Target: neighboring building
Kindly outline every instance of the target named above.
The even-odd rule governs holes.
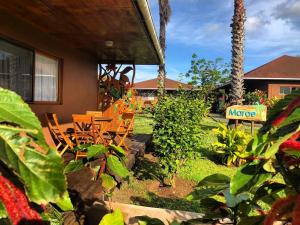
[[[38,0],[29,0],[25,1],[19,0],[0,0],[0,87],[11,89],[23,97],[42,122],[44,122],[44,112],[50,112],[57,113],[62,122],[70,122],[73,114],[84,113],[88,110],[97,110],[98,86],[98,64],[115,63],[126,64],[158,65],[163,59],[151,16],[147,0],[134,1],[130,0],[114,1],[80,1],[58,0],[54,1]]]
[[[269,98],[275,97],[282,98],[287,94],[291,93],[294,90],[300,89],[300,57],[297,57],[284,55],[249,72],[244,75],[244,81],[245,91],[248,92],[254,91],[256,89],[266,92]],[[229,93],[230,85],[231,84],[227,84],[217,89],[225,89],[226,93]]]
[[[157,94],[158,88],[157,84],[158,84],[157,78],[149,80],[148,80],[136,83],[135,82],[134,88],[136,92],[137,97],[144,101],[152,101],[157,99]],[[165,81],[165,89],[166,93],[170,93],[178,91],[179,87],[186,90],[191,89],[190,85],[166,78]]]

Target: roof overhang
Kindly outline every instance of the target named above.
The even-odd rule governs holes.
[[[274,78],[258,77],[245,77],[242,79],[247,80],[278,80],[293,81],[299,81],[300,79],[300,78]]]
[[[120,0],[116,1],[108,0],[94,1],[78,0],[74,1],[66,0],[28,0],[24,1],[16,0],[0,0],[0,13],[6,15],[5,19],[9,20],[11,16],[16,17],[32,25],[43,32],[63,42],[67,46],[91,53],[95,56],[100,63],[129,63],[154,65],[163,62],[162,52],[157,38],[147,0]]]

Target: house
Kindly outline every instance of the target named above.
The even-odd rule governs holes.
[[[29,0],[25,1],[15,0],[0,0],[0,86],[17,92],[30,106],[45,126],[44,113],[49,112],[58,113],[62,122],[70,122],[72,114],[84,113],[88,110],[99,110],[99,78],[101,65],[108,64],[107,68],[112,72],[117,64],[130,64],[130,70],[134,70],[134,65],[158,64],[163,61],[161,49],[155,31],[147,0],[118,0],[89,1],[79,0],[74,1],[62,0]],[[114,79],[115,84],[121,82],[121,80]],[[127,78],[124,71],[123,77]]]
[[[158,82],[157,78],[153,79],[147,80],[141,82],[135,83],[134,88],[137,94],[136,94],[138,98],[139,98],[143,101],[152,101],[157,99],[157,97],[158,85],[157,87]],[[176,92],[180,88],[187,90],[191,89],[191,86],[187,84],[177,81],[166,78],[165,81],[165,89],[166,93],[172,93]]]
[[[244,84],[246,92],[251,92],[256,89],[264,91],[268,96],[268,98],[274,98],[272,97],[283,98],[287,94],[291,93],[294,90],[300,89],[300,57],[290,56],[284,55],[276,59],[250,71],[244,75]],[[227,84],[217,89],[224,89],[226,93],[229,93],[230,85],[231,84]]]

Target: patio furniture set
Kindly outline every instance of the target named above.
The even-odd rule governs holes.
[[[97,144],[102,144],[106,146],[113,144],[123,148],[128,151],[128,147],[125,141],[126,137],[133,131],[134,112],[125,111],[121,114],[115,114],[111,116],[106,116],[100,111],[86,111],[86,114],[72,114],[72,124],[68,124],[70,127],[65,128],[60,124],[57,115],[54,113],[46,113],[45,115],[49,131],[56,146],[56,149],[61,157],[66,151],[73,151],[75,154],[75,160],[88,156],[85,149],[81,147]]]

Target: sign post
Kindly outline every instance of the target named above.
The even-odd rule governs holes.
[[[263,105],[235,105],[228,107],[226,110],[226,119],[232,119],[236,120],[236,125],[238,122],[238,120],[244,120],[251,121],[251,133],[253,136],[254,132],[254,122],[257,121],[266,121],[267,109],[267,107]]]

